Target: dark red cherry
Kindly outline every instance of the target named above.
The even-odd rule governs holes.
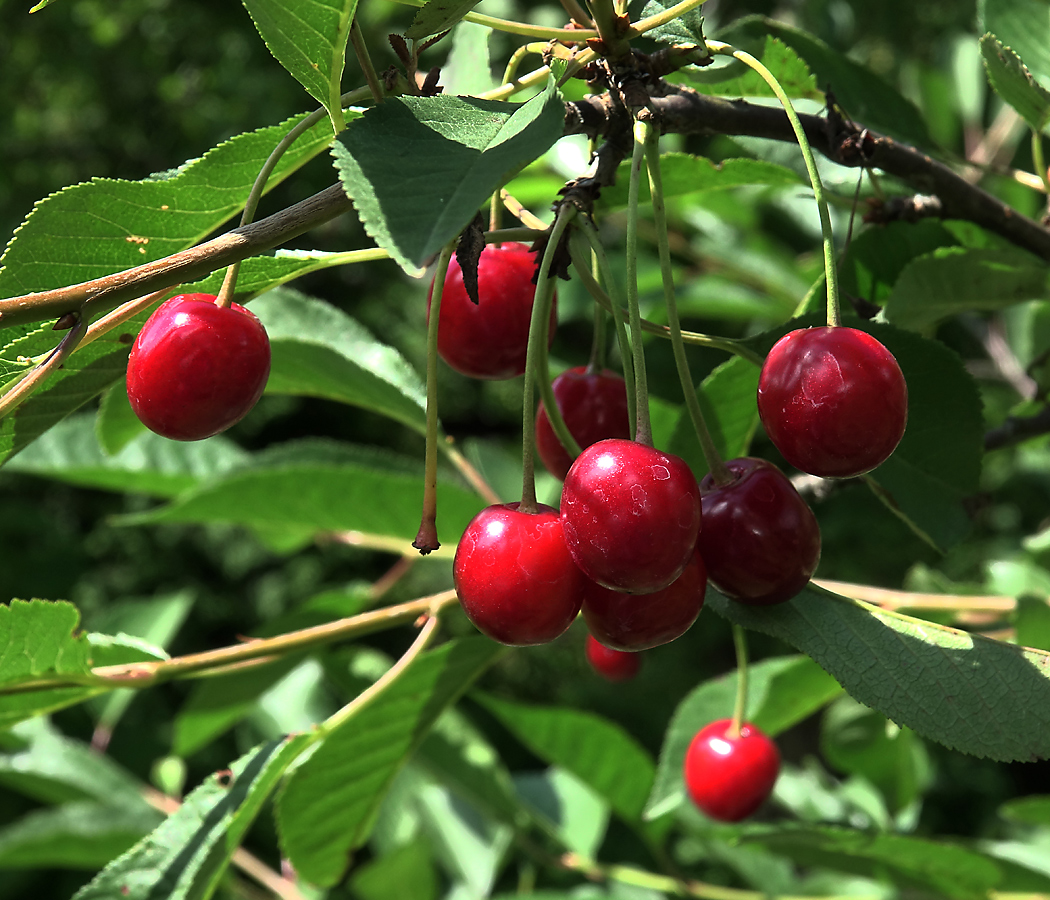
[[[558,407],[570,432],[582,449],[606,438],[630,439],[630,430],[626,386],[623,378],[609,369],[598,372],[588,371],[587,367],[574,367],[553,378],[551,385]],[[549,421],[545,408],[541,405],[536,417],[535,430],[537,451],[543,463],[554,476],[563,480],[573,461],[556,436]]]
[[[521,243],[505,243],[500,246],[487,245],[481,253],[478,270],[478,287],[479,301],[476,305],[469,297],[463,283],[463,274],[454,256],[451,260],[444,283],[439,316],[438,353],[456,371],[477,379],[510,379],[525,372],[528,337],[535,289],[532,279],[536,264],[535,254]],[[556,325],[556,295],[552,302],[550,321],[550,337],[552,341]]]
[[[270,345],[264,328],[253,313],[236,303],[224,308],[216,305],[214,294],[185,294],[166,300],[149,318],[133,344],[127,367],[127,392],[133,411],[148,429],[175,440],[197,440],[217,434],[239,421],[253,408],[264,390],[270,371]]]
[[[695,735],[687,751],[684,764],[684,779],[690,796],[696,805],[711,818],[727,822],[736,822],[754,813],[772,791],[779,773],[780,755],[774,742],[754,725],[743,723],[737,735],[730,734],[731,719],[723,719],[709,723]]]
[[[665,644],[681,636],[695,621],[703,606],[707,580],[704,563],[698,551],[694,551],[684,570],[672,584],[658,591],[645,594],[635,594],[612,591],[590,580],[584,589],[582,613],[592,636],[608,647],[623,651],[634,652]]]
[[[725,463],[734,477],[731,483],[719,487],[709,473],[700,483],[704,525],[696,545],[706,562],[709,580],[725,595],[749,605],[770,605],[785,601],[796,595],[812,577],[820,557],[821,535],[815,516],[786,476],[773,464],[761,459],[741,458]]]
[[[586,642],[586,656],[593,669],[605,679],[614,682],[626,681],[634,678],[640,669],[641,657],[638,653],[627,652],[607,647],[588,634]]]
[[[467,616],[480,631],[497,641],[510,645],[521,646],[545,643],[561,635],[577,617],[587,579],[574,563],[564,543],[561,519],[557,511],[542,504],[534,514],[519,511],[517,503],[486,507],[471,521],[459,542],[454,561],[454,580],[461,604]]]
[[[886,460],[898,444],[907,426],[908,396],[904,377],[893,355],[880,342],[866,332],[846,327],[816,327],[791,331],[775,344],[763,364],[758,387],[758,410],[769,438],[792,466],[821,477],[851,477],[868,472]]]
[[[688,466],[681,458],[630,440],[606,439],[584,449],[566,475],[561,497],[561,511],[567,546],[578,566],[595,582],[611,590],[648,594],[668,586],[681,574],[693,555],[701,519],[699,488]]]

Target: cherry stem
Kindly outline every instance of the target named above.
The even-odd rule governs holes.
[[[746,638],[744,630],[740,625],[732,624],[732,630],[737,663],[737,677],[736,694],[733,714],[730,726],[726,733],[727,737],[734,738],[739,736],[741,726],[745,719],[748,694],[748,682],[749,670]]]
[[[382,103],[384,97],[384,92],[382,84],[376,72],[370,57],[365,40],[355,15],[355,18],[349,31],[349,39],[354,51],[369,89],[376,104]],[[332,113],[334,130],[337,135],[345,126],[342,116],[341,104],[334,104],[335,108]]]
[[[586,10],[575,0],[560,0],[562,6],[571,19],[583,27],[593,22]]]
[[[627,221],[626,275],[627,301],[635,376],[636,410],[636,424],[634,440],[646,446],[653,447],[651,422],[649,413],[647,384],[638,293],[637,264],[638,242],[638,213],[641,169],[645,154],[645,140],[647,124],[637,120],[634,129],[634,144],[630,172]]]
[[[716,484],[722,486],[732,483],[733,476],[723,461],[705,421],[685,351],[676,299],[668,238],[666,210],[663,193],[658,130],[643,122],[637,127],[644,133],[647,165],[664,294],[674,358],[687,409],[708,467]]]
[[[592,343],[586,370],[587,374],[600,374],[606,366],[606,312],[597,302],[594,306],[592,337]],[[596,265],[592,252],[592,264]]]
[[[1032,128],[1031,135],[1031,153],[1035,172],[1041,182],[1043,192],[1050,195],[1050,173],[1048,171],[1044,156],[1041,133]]]
[[[548,365],[549,322],[551,305],[555,284],[550,272],[552,261],[567,227],[577,213],[576,206],[564,205],[560,210],[552,227],[538,271],[530,324],[524,377],[522,458],[523,462],[523,478],[522,495],[519,510],[529,514],[537,512],[537,502],[535,490],[535,388],[539,389],[552,429],[571,457],[575,458],[582,451],[565,424],[552,391]]]
[[[577,42],[582,42],[594,37],[598,37],[597,31],[590,29],[554,28],[533,25],[515,21],[502,19],[469,11],[462,20],[487,26],[495,30],[546,41],[553,40],[567,40]],[[392,0],[392,2],[414,7],[422,7],[427,0]]]
[[[423,556],[441,547],[436,533],[437,497],[438,400],[437,395],[437,343],[441,301],[448,267],[457,242],[458,237],[444,247],[439,257],[435,273],[430,304],[427,340],[426,389],[427,394],[424,492],[420,527],[413,545]]]
[[[53,372],[57,370],[74,351],[87,333],[88,323],[83,317],[78,316],[76,322],[64,336],[55,348],[38,364],[0,398],[0,420],[8,415],[37,389]]]
[[[829,211],[821,180],[809,142],[801,122],[789,98],[776,78],[761,62],[749,54],[722,42],[709,40],[706,45],[710,51],[720,55],[730,56],[742,62],[758,73],[774,92],[792,126],[806,165],[820,216],[827,288],[827,321],[829,326],[837,326],[841,324],[838,282],[833,235]]]
[[[589,261],[576,240],[570,241],[570,250],[575,268],[584,285],[596,300],[612,313],[626,386],[630,430],[632,435],[636,433],[636,396],[632,350],[624,324],[625,313],[616,292],[616,283],[596,229],[586,215],[576,219],[590,244],[591,258],[595,260],[602,278],[608,287],[607,294],[589,272]]]

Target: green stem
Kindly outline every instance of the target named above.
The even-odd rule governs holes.
[[[551,230],[539,268],[530,323],[523,394],[523,438],[522,442],[523,482],[520,510],[527,513],[535,513],[537,508],[534,471],[535,463],[535,388],[539,389],[552,429],[569,454],[574,457],[580,454],[580,447],[565,425],[551,388],[548,364],[548,349],[550,310],[555,284],[550,272],[552,261],[566,229],[577,213],[575,206],[565,205],[560,210]]]
[[[611,59],[616,60],[621,59],[630,54],[630,45],[624,34],[619,32],[620,16],[615,0],[591,0],[590,6],[592,11],[592,15],[604,48],[604,54]]]
[[[440,547],[436,530],[437,502],[437,447],[438,443],[437,350],[438,326],[443,289],[449,264],[457,239],[456,238],[443,248],[437,264],[430,301],[427,341],[426,387],[427,392],[424,491],[420,528],[412,545],[424,555]]]
[[[603,303],[613,316],[626,386],[630,429],[633,436],[636,432],[636,392],[632,350],[624,324],[626,314],[619,300],[612,271],[597,231],[587,216],[580,216],[577,220],[583,234],[589,242],[592,253],[608,290],[608,294],[590,274],[588,260],[575,240],[570,242],[570,250],[575,268],[585,286],[598,303]]]
[[[1041,133],[1033,129],[1031,133],[1031,150],[1033,161],[1033,165],[1037,175],[1042,183],[1044,192],[1050,197],[1050,172],[1048,172],[1043,150]]]
[[[481,99],[505,99],[519,92],[544,83],[550,75],[550,70],[548,66],[542,66],[519,79],[511,83],[504,84],[499,87],[476,95]]]
[[[658,131],[647,123],[638,123],[645,137],[646,156],[663,287],[673,353],[687,408],[709,470],[716,484],[727,485],[733,481],[733,476],[723,461],[704,419],[685,351],[675,293],[668,238],[666,211],[663,194]]]
[[[377,105],[384,99],[384,90],[371,60],[363,34],[356,17],[351,26],[349,38],[369,89]],[[340,108],[338,122],[333,117],[333,126],[336,133],[340,132],[344,126]]]
[[[749,670],[746,638],[743,627],[733,623],[732,630],[737,663],[737,685],[733,715],[730,727],[726,734],[730,737],[735,737],[739,735],[741,726],[745,719],[748,695]]]
[[[502,19],[469,11],[462,20],[487,26],[495,30],[543,40],[566,40],[576,42],[582,42],[599,35],[596,30],[587,29],[553,28],[538,26],[526,23]],[[414,7],[422,7],[427,0],[389,0],[393,2]]]
[[[593,315],[592,342],[586,371],[591,374],[600,374],[606,366],[606,312],[599,304],[595,303]]]
[[[749,54],[722,42],[707,41],[708,49],[713,53],[732,57],[744,63],[758,73],[770,87],[783,107],[794,131],[803,156],[819,211],[822,232],[827,290],[827,321],[830,326],[836,326],[841,323],[838,282],[833,235],[828,205],[812,151],[801,122],[789,98],[775,77],[762,63]]]
[[[648,402],[648,396],[638,292],[637,268],[638,240],[638,214],[640,186],[640,174],[645,152],[645,123],[635,122],[634,143],[630,172],[627,219],[626,278],[627,300],[635,377],[636,407],[637,422],[634,440],[647,446],[653,446],[652,433]]]

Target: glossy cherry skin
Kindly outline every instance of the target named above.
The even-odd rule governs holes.
[[[559,513],[550,507],[541,505],[535,515],[520,511],[517,503],[488,506],[471,521],[458,544],[453,569],[455,587],[466,615],[479,630],[494,640],[514,647],[545,643],[561,635],[573,622],[579,611],[586,579],[574,563],[565,546]]]
[[[684,778],[690,797],[705,814],[714,819],[727,822],[740,821],[755,812],[773,790],[780,769],[780,755],[775,743],[755,725],[743,723],[738,736],[728,736],[731,719],[723,719],[709,723],[695,735],[687,751],[684,764]]]
[[[451,261],[445,279],[440,308],[438,328],[438,353],[456,371],[473,378],[491,380],[512,378],[524,373],[530,324],[535,288],[532,280],[536,265],[535,254],[521,243],[505,243],[500,246],[487,245],[481,253],[478,270],[478,304],[473,303],[464,287],[462,271],[454,256]],[[552,342],[556,326],[556,295],[552,300],[549,330]]]
[[[551,385],[559,410],[571,434],[582,449],[606,438],[630,439],[630,429],[625,380],[613,371],[590,372],[584,367],[574,367],[553,378]],[[535,431],[537,452],[547,469],[557,478],[564,479],[573,461],[554,433],[545,409],[541,404],[536,418]]]
[[[758,410],[769,438],[792,466],[821,477],[853,477],[872,470],[888,458],[903,436],[907,422],[908,402],[907,387],[898,363],[886,347],[866,332],[846,327],[816,327],[791,331],[776,343],[763,364],[758,387]]]
[[[684,571],[671,585],[653,593],[633,594],[609,590],[592,581],[587,584],[583,597],[582,613],[592,635],[603,644],[613,649],[634,652],[665,644],[681,636],[695,621],[703,606],[707,580],[704,563],[698,551],[694,551]]]
[[[622,651],[607,647],[588,634],[586,642],[586,656],[592,668],[602,677],[611,682],[621,682],[633,679],[638,673],[641,663],[641,656],[636,653]]]
[[[702,516],[698,484],[683,459],[630,440],[608,439],[586,447],[565,476],[561,498],[561,512],[569,553],[587,576],[608,589],[633,593],[649,593],[663,589],[677,579],[693,555]]]
[[[821,550],[821,535],[815,516],[786,476],[772,463],[760,459],[740,458],[725,463],[735,479],[728,485],[718,486],[710,473],[700,482],[704,527],[698,539],[698,548],[704,558],[711,583],[727,596],[749,605],[770,605],[786,601],[803,589],[817,567]]]
[[[216,306],[214,294],[185,294],[166,300],[149,318],[133,344],[127,367],[127,392],[133,411],[149,429],[171,439],[187,441],[208,438],[234,425],[252,409],[263,392],[270,372],[271,353],[267,333],[256,316],[238,303],[225,308]]]

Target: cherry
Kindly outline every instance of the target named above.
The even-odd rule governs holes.
[[[728,461],[726,465],[735,478],[730,484],[718,486],[710,473],[700,481],[704,526],[698,539],[698,548],[704,558],[710,580],[725,595],[748,605],[769,605],[786,601],[801,591],[816,569],[821,549],[821,536],[815,516],[786,476],[773,464],[761,459],[743,458]]]
[[[147,321],[133,344],[127,367],[127,392],[133,411],[149,429],[168,438],[187,441],[203,439],[223,431],[242,419],[254,406],[263,392],[270,370],[270,346],[265,329],[254,314],[239,304],[219,308],[211,294],[188,294],[171,297],[157,308]]]
[[[681,458],[630,440],[606,439],[584,449],[566,475],[560,500],[566,542],[576,564],[594,581],[611,590],[648,594],[668,586],[679,576],[692,557],[701,521],[700,489],[687,464]]]
[[[551,386],[560,412],[571,434],[582,448],[607,438],[630,438],[630,429],[625,380],[610,370],[595,372],[583,367],[575,367],[561,373],[552,380]],[[536,417],[535,430],[537,451],[543,463],[554,476],[563,480],[573,461],[556,436],[549,421],[545,408],[541,405]]]
[[[453,570],[455,586],[465,613],[475,626],[486,635],[504,644],[523,646],[548,642],[562,634],[573,622],[579,611],[586,579],[574,563],[565,545],[561,520],[557,511],[541,504],[535,514],[518,510],[518,503],[490,506],[478,513],[465,530],[456,551]]]
[[[758,389],[758,411],[769,438],[790,464],[810,474],[826,477],[851,477],[866,473],[885,461],[897,446],[906,428],[908,403],[906,382],[894,357],[879,341],[864,331],[846,327],[815,327],[791,331],[777,342],[768,355],[761,372]]]
[[[731,719],[721,719],[708,724],[695,735],[686,753],[684,765],[684,779],[691,798],[701,810],[711,818],[728,822],[736,822],[752,814],[771,793],[779,773],[780,755],[775,743],[763,732],[754,725],[742,723],[737,735],[730,734]]]
[[[683,572],[671,585],[658,591],[642,595],[612,591],[590,580],[584,589],[582,612],[591,634],[607,647],[623,651],[639,651],[667,643],[681,636],[695,621],[703,605],[707,579],[704,563],[699,552],[695,550]]]
[[[462,270],[453,256],[445,278],[438,323],[438,352],[448,365],[462,374],[479,379],[508,379],[524,374],[529,330],[535,289],[532,279],[536,266],[535,254],[521,243],[505,243],[500,246],[488,245],[482,250],[478,267],[478,304],[471,300],[464,285]],[[556,295],[552,302],[549,331],[552,341],[556,325]]]
[[[586,656],[593,669],[605,679],[614,682],[626,681],[636,677],[641,664],[641,656],[637,653],[621,651],[605,646],[588,633],[586,644]]]

